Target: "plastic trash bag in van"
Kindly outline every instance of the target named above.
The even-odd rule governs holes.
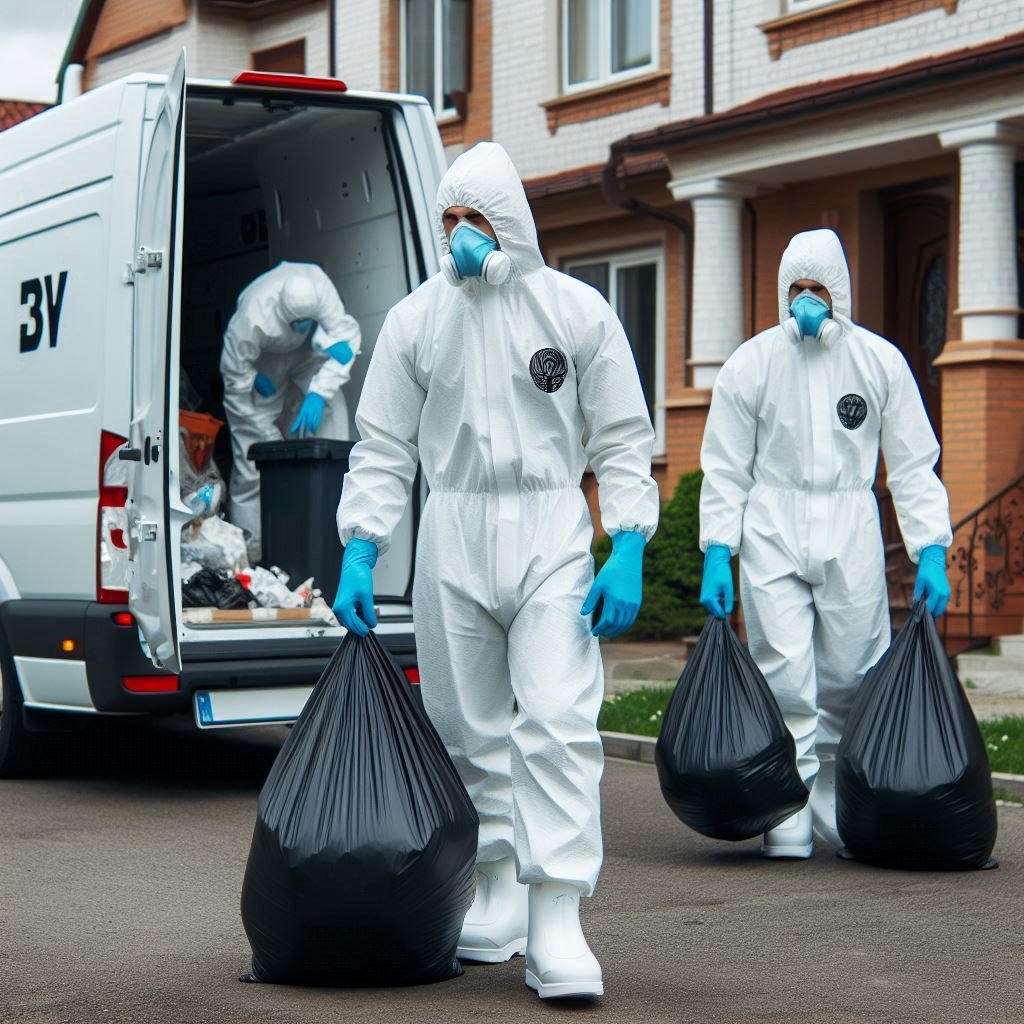
[[[676,816],[699,833],[715,839],[744,840],[768,831],[804,806],[809,794],[796,769],[795,745],[767,683],[748,652],[726,621],[709,615],[669,703],[656,747],[655,759],[663,795]]]
[[[966,695],[953,670],[924,599],[920,600],[884,655],[863,680],[837,753],[836,774],[837,826],[845,847],[842,855],[885,866],[937,870],[973,869],[995,865],[990,859],[997,832],[997,818],[984,742]]]
[[[362,639],[350,633],[333,656],[279,754],[263,788],[241,896],[242,920],[253,950],[252,973],[241,980],[346,986],[419,984],[449,979],[463,972],[455,956],[463,921],[473,897],[479,819],[448,755],[401,672],[372,633]]]

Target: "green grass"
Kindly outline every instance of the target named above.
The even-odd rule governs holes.
[[[993,787],[993,796],[995,800],[1010,804],[1021,805],[1024,803],[1020,797],[1010,793],[1001,787]]]
[[[610,695],[603,703],[598,722],[599,730],[647,736],[658,736],[664,712],[675,686],[641,689],[621,694]]]
[[[675,686],[647,688],[609,696],[603,703],[598,722],[600,730],[647,736],[658,736],[665,710]],[[991,769],[995,772],[1024,775],[1024,716],[1006,716],[996,720],[979,722]]]
[[[1024,774],[1024,717],[1016,716],[1007,716],[991,721],[980,721],[979,725],[985,742],[990,765],[992,771],[1019,775]]]

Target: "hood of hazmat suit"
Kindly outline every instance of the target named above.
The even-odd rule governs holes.
[[[914,563],[926,546],[951,544],[948,497],[934,470],[940,450],[910,368],[898,347],[852,321],[850,276],[840,240],[831,230],[815,230],[794,235],[782,258],[779,275],[779,323],[741,345],[725,363],[716,380],[701,452],[704,477],[700,501],[701,549],[719,543],[740,554],[740,589],[751,653],[770,684],[795,740],[801,777],[811,787],[820,761],[831,766],[846,715],[863,675],[888,647],[889,628],[883,544],[873,487],[881,449],[904,543]],[[788,286],[800,278],[814,279],[829,288],[837,330],[823,333],[820,341],[803,338],[789,328]],[[834,807],[821,811],[820,789],[832,786],[823,773],[822,784],[812,795],[816,828],[835,837]]]
[[[791,241],[784,252],[780,263],[778,285],[780,323],[784,326],[795,319],[791,313],[788,292],[794,281],[805,279],[817,281],[828,289],[832,300],[832,320],[844,331],[853,330],[850,275],[841,242],[836,233],[827,228],[799,233]],[[826,344],[839,338],[838,332],[824,332],[821,339]],[[795,340],[801,340],[796,329],[792,335]]]
[[[471,207],[486,216],[512,266],[500,285],[472,276],[455,286],[438,273],[390,311],[376,343],[356,417],[361,439],[352,452],[337,521],[344,542],[355,535],[385,550],[406,504],[419,460],[431,492],[420,525],[413,601],[425,705],[455,760],[481,814],[481,861],[517,855],[520,882],[562,880],[591,891],[601,862],[598,793],[601,757],[596,721],[603,686],[598,646],[580,609],[593,580],[591,519],[580,484],[589,461],[599,482],[602,523],[608,532],[635,531],[649,539],[656,527],[660,500],[649,470],[654,435],[629,343],[614,312],[594,288],[544,265],[524,188],[507,153],[495,143],[478,143],[455,160],[440,185],[436,210],[437,235],[442,253],[449,251],[441,216],[451,206]],[[524,782],[517,788],[514,844],[510,771]]]

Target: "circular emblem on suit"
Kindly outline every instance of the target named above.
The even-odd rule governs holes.
[[[852,430],[859,428],[865,421],[867,414],[867,405],[864,398],[856,394],[847,394],[842,397],[837,404],[837,413],[840,421],[845,428]]]
[[[535,352],[530,361],[529,367],[532,380],[539,389],[546,393],[552,393],[558,390],[564,382],[568,369],[566,357],[559,350],[552,348],[544,348]]]

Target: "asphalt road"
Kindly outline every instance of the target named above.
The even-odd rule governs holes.
[[[961,874],[901,873],[840,861],[823,845],[809,862],[764,862],[755,843],[727,844],[704,840],[676,821],[662,801],[652,766],[609,760],[604,781],[606,865],[597,894],[584,907],[586,932],[605,970],[607,996],[596,1003],[543,1004],[523,985],[523,961],[468,968],[462,977],[433,986],[384,990],[318,990],[238,983],[249,956],[237,905],[259,789],[285,731],[279,729],[197,736],[188,729],[139,729],[137,723],[117,723],[78,748],[60,777],[0,783],[0,1021],[129,1024],[378,1022],[597,1019],[610,1022],[778,1022],[1019,1023],[1024,1021],[1024,809],[1000,807],[999,870]]]

